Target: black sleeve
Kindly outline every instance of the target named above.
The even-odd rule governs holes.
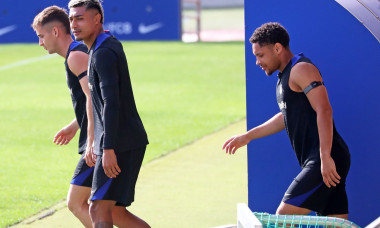
[[[118,65],[117,63],[118,59],[116,54],[111,49],[105,48],[101,48],[97,50],[96,57],[95,67],[99,77],[99,84],[101,91],[101,95],[104,103],[104,107],[102,119],[104,127],[103,149],[114,149],[117,136],[117,131],[119,119],[119,80]]]

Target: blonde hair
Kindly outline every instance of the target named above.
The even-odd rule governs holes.
[[[54,5],[46,8],[37,15],[35,17],[32,24],[31,25],[34,30],[35,30],[37,26],[43,26],[49,23],[54,21],[58,22],[62,24],[67,34],[70,34],[70,23],[66,9],[62,8],[59,7]]]

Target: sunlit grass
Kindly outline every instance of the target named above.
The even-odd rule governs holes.
[[[244,117],[245,113],[244,78],[244,46],[242,42],[232,43],[200,43],[188,44],[173,42],[126,42],[124,46],[128,61],[136,101],[140,115],[147,131],[150,143],[148,147],[144,163],[150,161]],[[78,159],[76,137],[68,146],[60,147],[52,143],[52,138],[59,129],[75,118],[66,81],[62,57],[57,56],[45,60],[0,71],[0,130],[0,155],[2,159],[0,173],[0,228],[15,223],[65,198],[69,183]],[[44,50],[36,44],[29,45],[0,45],[0,67],[30,58],[46,55]]]

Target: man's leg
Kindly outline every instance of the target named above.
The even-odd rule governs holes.
[[[90,195],[91,188],[87,187],[80,186],[74,185],[70,185],[67,200],[67,204],[69,209],[81,222],[86,228],[92,228],[92,222],[90,217],[88,200]],[[125,207],[115,206],[112,210],[112,214],[113,220],[115,225],[121,228],[126,227],[149,227],[149,225],[139,218],[128,211],[127,211]]]
[[[311,211],[311,210],[294,206],[283,202],[281,202],[276,212],[276,214],[281,215],[308,215]],[[330,217],[335,217],[345,219],[347,220],[348,218],[348,214],[333,214],[329,215],[326,215]]]
[[[67,201],[67,205],[69,209],[81,222],[86,228],[90,228],[93,226],[92,225],[89,213],[89,207],[88,200],[90,196],[91,190],[91,188],[87,187],[79,186],[71,184],[68,192]]]
[[[336,187],[334,192],[329,201],[329,204],[326,209],[326,214],[331,217],[335,217],[342,218],[347,220],[348,218],[348,200],[346,191],[345,186],[345,181],[341,181],[341,183]]]
[[[92,185],[92,191],[90,209],[90,214],[93,225],[98,224],[98,227],[108,227],[109,224],[114,224],[120,227],[149,227],[149,225],[139,218],[126,210],[125,207],[120,207],[119,205],[128,206],[134,201],[135,186],[144,155],[145,151],[145,147],[134,150],[126,151],[123,153],[116,153],[118,164],[122,172],[115,178],[110,179],[104,172],[102,164],[102,156],[97,157]],[[115,205],[118,201],[118,206]]]
[[[116,202],[115,201],[107,200],[94,200],[96,201],[91,201],[89,210],[93,228],[113,228],[113,225],[112,210]]]
[[[306,215],[310,213],[311,211],[311,210],[295,206],[283,202],[282,201],[277,209],[276,214],[281,215]]]
[[[91,192],[91,185],[93,176],[93,172],[94,168],[88,166],[83,158],[85,154],[84,152],[79,160],[77,165],[72,179],[70,185],[67,197],[67,205],[69,209],[81,222],[84,226],[88,228],[92,227],[91,220],[89,214],[89,205],[88,200],[90,196]]]
[[[124,207],[120,206],[115,206],[112,211],[112,216],[114,221],[114,225],[115,225],[120,228],[134,227],[139,228],[150,228],[150,227],[145,221],[131,213]]]
[[[334,214],[330,215],[327,216],[331,217],[335,217],[345,219],[347,220],[348,218],[348,214]]]

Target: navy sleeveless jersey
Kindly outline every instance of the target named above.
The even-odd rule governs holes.
[[[67,84],[70,91],[72,101],[77,122],[80,128],[79,145],[79,154],[83,153],[86,149],[87,141],[87,123],[86,102],[86,97],[84,93],[80,84],[79,79],[70,69],[68,65],[67,60],[69,56],[72,51],[81,51],[87,53],[87,46],[77,41],[73,41],[70,46],[66,56],[65,64]]]
[[[293,148],[296,154],[299,163],[303,168],[308,162],[320,163],[320,147],[316,113],[309,102],[306,96],[303,92],[295,92],[289,87],[288,83],[292,67],[299,62],[313,63],[301,53],[301,54],[294,56],[282,72],[278,73],[278,80],[276,90],[277,101],[283,115],[286,129]],[[348,148],[346,144],[335,128],[335,124],[333,122],[333,140],[331,154],[335,162],[347,160],[349,156]]]
[[[147,135],[142,122],[139,116],[134,99],[126,57],[121,43],[114,37],[108,33],[103,33],[98,36],[90,50],[90,54],[89,67],[88,71],[90,88],[92,96],[94,120],[94,154],[101,155],[104,149],[113,149],[117,152],[123,152],[148,145]]]

